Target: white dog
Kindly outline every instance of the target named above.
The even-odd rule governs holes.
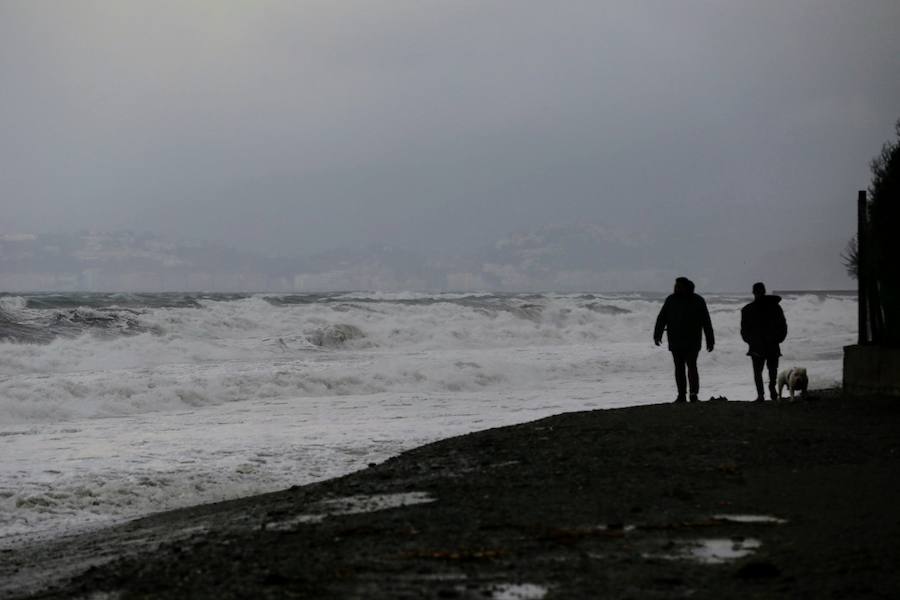
[[[778,374],[777,380],[778,394],[778,399],[782,399],[782,390],[786,385],[790,394],[790,400],[794,399],[795,392],[799,392],[804,398],[807,394],[808,380],[806,369],[794,367]]]

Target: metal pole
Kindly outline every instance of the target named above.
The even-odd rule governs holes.
[[[867,313],[868,305],[867,291],[868,281],[867,256],[868,252],[866,230],[867,232],[867,212],[866,191],[861,189],[858,194],[857,208],[858,212],[857,255],[858,308],[858,322],[859,338],[858,342],[861,346],[869,342],[868,328],[868,317]]]

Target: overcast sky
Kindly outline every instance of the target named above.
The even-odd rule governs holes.
[[[833,1],[501,1],[252,1],[0,0],[0,233],[64,231],[81,228],[146,230],[184,239],[216,240],[263,253],[302,254],[355,243],[385,242],[427,254],[456,253],[550,223],[593,223],[662,243],[674,255],[711,256],[739,267],[806,252],[814,269],[833,264],[855,227],[855,193],[869,182],[868,162],[891,136],[900,111],[900,4],[897,0]]]

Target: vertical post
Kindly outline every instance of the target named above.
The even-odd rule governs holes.
[[[857,252],[858,311],[858,322],[859,338],[858,342],[861,346],[869,342],[868,326],[868,302],[867,291],[868,281],[867,256],[868,252],[867,227],[867,204],[866,191],[861,189],[858,193],[857,209],[858,217]]]

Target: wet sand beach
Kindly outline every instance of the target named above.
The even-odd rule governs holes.
[[[0,555],[0,598],[590,598],[886,598],[900,595],[900,401],[884,398],[849,399],[830,391],[813,393],[808,400],[772,403],[710,401],[696,404],[663,404],[563,414],[525,424],[482,431],[429,444],[345,477],[265,495],[155,515],[105,530],[9,550]]]

